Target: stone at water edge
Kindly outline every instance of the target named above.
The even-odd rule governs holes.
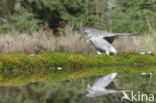
[[[58,70],[62,70],[62,67],[57,67]]]

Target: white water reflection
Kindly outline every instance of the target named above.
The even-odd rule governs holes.
[[[125,91],[129,91],[127,90],[120,90],[110,89],[112,88],[108,89],[105,87],[107,87],[111,84],[117,75],[119,73],[114,72],[114,73],[109,74],[106,76],[104,76],[96,80],[95,81],[93,85],[91,86],[93,87],[88,86],[88,93],[85,95],[88,97],[93,97],[100,96],[104,95],[117,93],[121,93]]]

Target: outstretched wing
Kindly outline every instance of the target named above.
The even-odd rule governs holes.
[[[135,34],[125,33],[116,33],[108,32],[101,30],[100,30],[93,28],[83,27],[85,28],[81,28],[81,30],[82,30],[88,34],[87,36],[89,37],[90,36],[94,37],[95,35],[95,37],[100,36],[103,38],[106,37],[121,36],[128,36],[133,35]]]
[[[109,74],[106,76],[100,78],[96,80],[95,81],[92,87],[91,86],[92,89],[97,88],[104,88],[110,84],[114,79],[117,75],[117,73],[115,72],[110,74]]]

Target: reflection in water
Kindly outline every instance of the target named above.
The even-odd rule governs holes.
[[[110,94],[98,97],[91,98],[87,98],[86,96],[87,92],[87,86],[88,84],[92,84],[97,77],[100,77],[98,76],[92,76],[88,77],[80,79],[53,83],[46,83],[36,82],[32,82],[26,85],[22,86],[1,86],[0,89],[0,103],[121,103],[122,94]],[[156,94],[156,76],[154,73],[153,75],[148,77],[144,77],[139,75],[123,75],[119,74],[114,80],[114,84],[117,88],[122,89],[133,89],[140,92],[148,94]],[[123,101],[123,103],[128,103],[128,101]],[[105,83],[108,84],[110,83]]]
[[[124,91],[129,91],[127,90],[117,90],[113,89],[116,88],[115,85],[113,85],[115,87],[111,88],[107,89],[107,88],[112,86],[112,85],[110,86],[111,82],[113,84],[115,83],[113,81],[117,75],[117,73],[115,72],[110,74],[109,74],[106,76],[104,76],[96,80],[95,81],[92,87],[88,86],[88,92],[86,96],[89,97],[93,97],[105,95],[110,94],[118,93],[122,93]]]

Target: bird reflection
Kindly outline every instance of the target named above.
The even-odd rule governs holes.
[[[93,97],[100,96],[104,95],[117,93],[121,93],[125,91],[130,91],[128,90],[117,90],[115,86],[113,81],[117,75],[117,73],[115,72],[110,74],[109,74],[106,76],[104,76],[96,80],[95,81],[93,85],[92,86],[88,85],[88,93],[85,95],[88,97]]]

